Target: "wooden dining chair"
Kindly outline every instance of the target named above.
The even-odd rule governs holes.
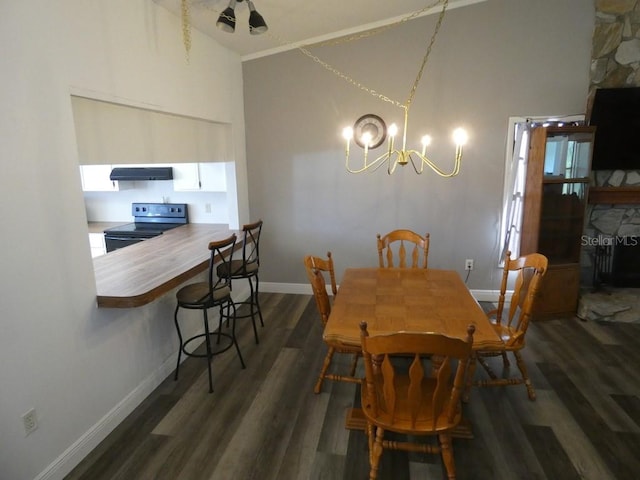
[[[499,386],[525,384],[529,399],[536,400],[535,392],[520,351],[525,347],[525,337],[535,305],[538,300],[538,293],[545,273],[547,269],[548,261],[544,255],[537,253],[526,255],[516,259],[510,259],[511,252],[506,252],[503,273],[498,305],[498,308],[487,313],[495,329],[502,341],[502,345],[498,348],[484,350],[476,352],[476,359],[491,378],[474,381],[475,361],[471,362],[469,378],[475,386]],[[503,360],[504,372],[508,374],[509,361],[507,356],[507,352],[512,352],[516,360],[521,376],[508,378],[500,377],[494,372],[486,361],[486,357],[501,356]],[[511,272],[517,272],[513,291],[511,295],[507,312],[505,312],[506,295],[508,278]]]
[[[410,256],[411,268],[427,268],[430,235],[427,232],[424,237],[410,230],[404,229],[398,229],[390,232],[383,236],[377,233],[377,244],[380,268],[392,268],[394,267],[407,268],[407,247],[411,249]],[[395,256],[394,254],[394,248],[398,247]],[[397,266],[394,257],[397,256]]]
[[[383,449],[392,449],[441,455],[448,478],[455,479],[455,467],[452,446],[451,433],[461,420],[461,395],[465,386],[466,371],[472,352],[474,326],[469,324],[466,340],[448,337],[443,334],[403,332],[381,335],[369,336],[366,321],[360,324],[365,379],[361,392],[362,409],[367,422],[370,468],[370,479],[375,479]],[[438,436],[437,444],[410,441],[412,436]],[[407,435],[406,441],[385,440],[386,431]]]
[[[314,393],[320,393],[324,379],[339,381],[354,383],[361,383],[361,378],[355,376],[358,359],[361,355],[361,351],[359,347],[350,347],[334,345],[327,343],[328,351],[324,359],[323,365],[314,389]],[[312,287],[316,303],[320,316],[323,327],[326,326],[327,321],[331,312],[331,302],[327,290],[327,286],[323,272],[328,273],[330,280],[332,294],[335,298],[337,291],[334,267],[331,252],[327,252],[327,259],[309,255],[304,257],[304,263],[307,274]],[[351,367],[348,375],[342,375],[329,372],[333,357],[335,353],[352,355]]]

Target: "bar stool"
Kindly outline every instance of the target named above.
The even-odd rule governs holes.
[[[260,262],[259,257],[259,244],[263,220],[258,220],[257,222],[243,225],[243,235],[242,260],[234,260],[229,263],[219,265],[217,272],[218,276],[224,276],[228,274],[229,269],[231,272],[231,279],[248,279],[250,288],[250,297],[245,301],[236,303],[236,305],[245,305],[249,306],[249,314],[238,315],[234,318],[247,318],[251,316],[254,334],[255,344],[259,343],[255,317],[257,313],[261,324],[264,328],[264,324],[259,302],[259,279],[258,275]]]
[[[227,274],[214,276],[214,268],[217,261],[222,266],[228,265],[232,262],[237,238],[236,233],[223,240],[210,242],[208,246],[211,253],[209,262],[208,281],[191,284],[180,289],[176,294],[177,304],[174,315],[174,320],[180,343],[177,363],[174,380],[178,379],[181,356],[183,353],[188,356],[202,358],[207,358],[209,386],[209,393],[213,392],[211,364],[213,357],[235,346],[243,370],[245,366],[235,335],[235,314],[236,308],[231,296],[231,277],[229,268],[223,268],[219,270]],[[178,320],[178,313],[180,308],[202,310],[204,322],[204,332],[184,340],[180,328]],[[208,309],[216,306],[220,308],[219,322],[218,329],[212,332],[209,327]],[[192,342],[202,338],[205,338],[206,353],[197,353],[187,350],[187,346]],[[231,324],[231,333],[222,333],[222,320],[224,316]],[[218,347],[213,350],[211,339],[215,334]],[[220,347],[222,337],[226,339]],[[226,313],[222,312],[226,308]]]

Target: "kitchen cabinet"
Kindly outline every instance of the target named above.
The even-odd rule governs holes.
[[[82,182],[82,187],[83,191],[120,191],[120,186],[119,182],[110,180],[110,174],[112,169],[112,165],[80,165],[80,170]]]
[[[583,126],[539,126],[531,130],[523,209],[523,218],[520,251],[521,255],[537,252],[547,256],[549,263],[540,291],[540,298],[534,314],[536,318],[574,314],[577,307],[580,284],[580,258],[586,210],[595,127]]]
[[[219,162],[211,163],[189,163],[173,164],[173,185],[174,191],[190,191],[213,192],[226,192],[226,170],[225,163]]]
[[[205,163],[210,162],[224,162],[233,160],[231,124],[215,122],[166,112],[161,112],[72,95],[71,101],[78,153],[79,163],[85,165],[111,165],[124,162],[133,163],[169,164],[187,162]]]

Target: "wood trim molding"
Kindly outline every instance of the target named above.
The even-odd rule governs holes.
[[[640,187],[628,186],[622,187],[589,187],[589,193],[588,204],[640,204]]]

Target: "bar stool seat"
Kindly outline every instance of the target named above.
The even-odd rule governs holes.
[[[243,236],[242,259],[233,260],[226,264],[222,264],[218,266],[217,272],[219,276],[230,274],[232,280],[247,279],[250,287],[250,295],[247,300],[240,302],[236,302],[236,306],[245,305],[249,307],[249,313],[240,315],[236,315],[236,319],[245,318],[251,318],[254,333],[255,343],[259,345],[259,340],[256,325],[256,315],[258,316],[261,326],[264,327],[263,319],[259,302],[259,277],[258,277],[260,261],[259,252],[259,244],[263,220],[258,220],[257,222],[243,225]]]
[[[190,304],[194,308],[201,309],[207,304],[209,304],[209,308],[213,307],[219,301],[231,295],[231,289],[227,287],[220,288],[214,291],[212,297],[209,293],[209,284],[206,282],[199,282],[201,283],[191,284],[184,287],[177,292],[176,297],[178,304],[184,308],[189,308]]]
[[[211,366],[213,357],[224,352],[234,345],[243,369],[246,367],[235,336],[235,317],[236,307],[231,297],[231,277],[228,273],[214,278],[214,265],[218,262],[222,265],[229,265],[232,259],[237,237],[235,233],[226,239],[209,243],[208,247],[211,252],[208,281],[189,284],[179,290],[176,295],[177,303],[174,315],[174,320],[180,343],[174,380],[178,379],[180,363],[182,354],[187,356],[207,359],[209,386],[209,392],[213,392],[213,386]],[[201,310],[203,311],[204,332],[184,340],[178,319],[179,308]],[[207,310],[216,306],[220,307],[218,328],[211,332]],[[205,353],[200,353],[186,347],[194,342],[202,339],[204,338],[206,349]],[[231,325],[230,333],[222,332],[222,318],[227,319]],[[215,335],[215,347],[212,343],[212,339]]]

